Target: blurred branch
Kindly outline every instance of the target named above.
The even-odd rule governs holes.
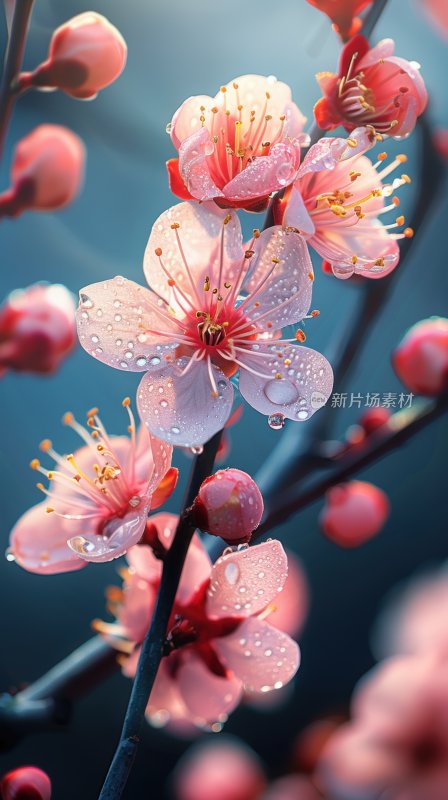
[[[4,67],[0,88],[0,160],[2,155],[4,143],[14,103],[13,82],[20,70],[22,62],[28,28],[34,0],[16,0],[14,8],[11,30],[7,44]]]
[[[202,482],[212,471],[222,432],[218,432],[205,446],[202,453],[196,457],[192,468],[191,477],[183,508],[172,544],[164,560],[161,581],[155,608],[150,627],[143,642],[135,678],[119,742],[103,787],[98,800],[118,800],[122,797],[135,757],[145,716],[146,708],[162,657],[169,621],[188,549],[195,529],[191,522],[189,510]]]
[[[330,474],[300,493],[294,486],[287,489],[276,499],[264,521],[256,531],[255,538],[264,535],[274,527],[283,523],[291,516],[320,498],[333,486],[349,478],[375,461],[396,449],[448,410],[448,391],[434,401],[425,403],[422,408],[415,410],[406,409],[394,414],[390,420],[369,437],[366,444],[358,449],[354,448],[340,459]]]

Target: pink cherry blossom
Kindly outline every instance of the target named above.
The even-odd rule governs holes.
[[[153,226],[146,251],[144,267],[150,290],[121,277],[88,286],[81,290],[78,317],[78,330],[81,344],[93,357],[113,367],[128,371],[146,371],[137,393],[138,411],[151,433],[173,444],[189,447],[202,444],[223,427],[230,414],[233,400],[233,386],[229,379],[240,370],[239,387],[242,396],[257,410],[267,415],[280,414],[296,421],[304,421],[326,402],[332,387],[332,370],[325,358],[313,350],[297,345],[305,338],[301,330],[292,338],[275,338],[281,328],[295,324],[307,316],[311,300],[313,272],[306,244],[298,233],[275,226],[261,233],[256,230],[250,243],[243,247],[241,227],[236,212],[226,213],[214,204],[180,203],[162,214]]]
[[[220,536],[229,544],[237,544],[249,541],[253,532],[260,523],[264,508],[262,495],[257,485],[251,476],[241,470],[229,468],[224,470],[220,470],[207,478],[202,483],[193,506],[196,524],[204,530],[213,535]]]
[[[165,657],[161,664],[147,708],[148,719],[155,725],[190,722],[199,727],[218,730],[229,714],[239,703],[244,692],[263,693],[280,688],[291,680],[299,667],[299,650],[294,640],[266,621],[287,579],[287,559],[281,544],[273,540],[248,548],[227,550],[213,566],[199,538],[195,535],[189,550],[169,625]],[[126,578],[121,604],[116,608],[117,624],[96,623],[96,627],[119,649],[132,654],[123,662],[124,674],[134,677],[141,643],[148,627],[161,577],[163,552],[171,544],[177,524],[177,516],[161,513],[151,519],[158,536],[158,559],[147,545],[139,545],[128,552],[130,571]]]
[[[352,481],[335,486],[328,491],[326,497],[326,504],[320,516],[320,525],[327,538],[343,547],[356,547],[372,538],[381,530],[389,514],[390,505],[387,496],[382,490],[370,483],[358,481]]]
[[[39,373],[50,373],[55,372],[76,343],[75,307],[73,295],[62,285],[35,284],[23,290],[16,290],[10,294],[0,309],[0,375],[9,370]]]
[[[4,775],[0,782],[0,792],[2,800],[51,800],[52,792],[51,781],[47,774],[42,770],[37,767],[31,766],[23,766],[15,769]]]
[[[176,800],[237,800],[254,800],[259,797],[265,785],[265,779],[261,765],[255,753],[248,748],[244,743],[232,738],[220,737],[220,741],[205,742],[190,748],[177,766],[174,775],[174,785]]]
[[[400,154],[386,165],[387,153],[380,153],[374,165],[364,153],[376,142],[371,127],[356,129],[350,138],[324,138],[310,148],[299,171],[299,178],[283,197],[275,202],[275,219],[299,230],[320,255],[330,263],[334,274],[344,279],[356,274],[371,278],[380,278],[391,272],[399,261],[398,239],[412,236],[412,229],[406,227],[403,232],[395,233],[396,229],[404,225],[404,217],[400,215],[387,225],[382,224],[380,217],[387,212],[396,212],[400,202],[393,192],[411,181],[405,172],[388,183],[385,179],[404,164],[406,157]]]
[[[223,86],[214,98],[200,95],[188,98],[175,113],[169,127],[172,141],[179,153],[179,159],[168,162],[171,190],[182,199],[194,198],[201,201],[214,200],[222,207],[237,207],[259,212],[267,207],[270,194],[289,185],[296,176],[300,161],[300,143],[306,141],[302,133],[306,119],[292,100],[290,87],[272,77],[246,74]]]
[[[326,72],[319,73],[317,77],[323,96],[314,107],[315,118],[319,126],[325,130],[330,130],[342,125],[349,131],[364,125],[372,125],[379,134],[392,135],[396,138],[403,138],[411,132],[427,104],[427,92],[417,63],[408,61],[394,55],[395,42],[391,39],[384,39],[372,48],[363,36],[358,35],[349,41],[342,51],[338,74]]]
[[[18,143],[14,151],[11,169],[11,187],[0,195],[0,219],[5,216],[16,217],[27,210],[42,211],[51,211],[63,208],[73,200],[80,190],[83,178],[85,154],[83,143],[73,132],[63,126],[46,124],[38,127]]]
[[[49,574],[81,569],[91,562],[106,562],[123,555],[129,547],[138,542],[144,533],[149,509],[158,507],[174,489],[178,471],[170,469],[172,448],[150,435],[143,425],[137,433],[129,399],[122,401],[128,413],[130,437],[108,435],[98,415],[98,409],[92,409],[88,416],[88,430],[81,426],[69,411],[62,420],[81,437],[86,446],[65,457],[57,453],[48,439],[41,442],[41,450],[56,462],[57,468],[48,470],[42,466],[39,459],[33,459],[30,466],[50,480],[50,489],[38,482],[38,487],[47,497],[46,501],[35,506],[25,513],[16,524],[11,534],[7,559],[16,561],[28,571]]]
[[[406,387],[417,394],[436,396],[446,389],[448,385],[448,319],[436,317],[420,321],[411,327],[392,355],[392,362],[397,375]]]
[[[393,597],[387,603],[376,624],[375,637],[375,652],[379,652],[381,656],[401,654],[422,654],[434,651],[448,652],[448,566],[445,562],[437,569],[432,569],[409,580],[406,584],[395,589]]]
[[[18,89],[26,89],[32,87],[59,88],[73,97],[81,99],[94,99],[99,91],[114,82],[119,76],[125,67],[127,52],[126,43],[118,30],[102,15],[92,11],[88,11],[73,17],[54,31],[50,44],[48,59],[37,67],[33,72],[21,74],[18,79]]]
[[[375,800],[381,797],[397,800],[442,800],[448,796],[448,732],[446,723],[448,704],[448,661],[446,656],[430,654],[392,658],[382,663],[362,680],[354,695],[352,705],[352,722],[340,727],[330,740],[321,758],[319,773],[322,787],[335,800]]]
[[[306,0],[312,5],[317,8],[328,16],[332,22],[334,28],[339,34],[344,41],[353,36],[360,28],[361,22],[357,16],[364,8],[371,4],[372,0]]]

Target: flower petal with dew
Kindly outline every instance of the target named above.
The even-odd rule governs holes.
[[[338,75],[327,72],[316,75],[324,96],[315,104],[314,113],[318,125],[325,130],[330,130],[342,125],[349,131],[364,125],[371,125],[380,134],[403,138],[413,130],[417,119],[424,110],[427,103],[427,91],[418,64],[393,55],[395,44],[392,39],[384,39],[372,48],[362,35],[354,36],[342,50]]]
[[[406,156],[398,155],[386,166],[387,152],[379,153],[375,164],[364,154],[376,141],[371,128],[359,128],[348,138],[325,138],[309,149],[299,172],[299,178],[289,192],[276,205],[275,216],[284,225],[299,229],[321,257],[330,263],[335,277],[344,279],[356,274],[371,278],[381,278],[391,272],[399,262],[398,240],[414,235],[409,226],[396,233],[406,223],[403,215],[396,216],[393,222],[384,225],[380,220],[383,214],[396,212],[401,200],[393,193],[403,185],[410,183],[410,178],[404,173],[388,182],[387,177],[406,162]]]
[[[179,153],[178,163],[173,158],[168,164],[171,189],[183,198],[182,182],[190,197],[201,201],[214,200],[223,207],[238,207],[259,212],[266,207],[271,193],[287,186],[294,180],[300,161],[300,143],[306,141],[303,129],[306,120],[292,100],[290,87],[271,76],[244,75],[223,86],[215,97],[197,96],[188,98],[175,113],[168,129],[173,143]]]
[[[71,455],[63,456],[55,451],[50,440],[41,442],[41,450],[56,461],[56,468],[48,470],[35,458],[30,467],[46,476],[50,482],[49,490],[40,482],[37,487],[47,495],[47,500],[26,512],[16,524],[11,534],[7,559],[16,561],[28,571],[48,574],[80,569],[89,563],[109,561],[123,555],[127,549],[140,540],[144,532],[153,496],[170,467],[172,451],[168,445],[151,436],[143,425],[137,434],[129,399],[123,401],[129,415],[129,437],[117,437],[108,435],[98,415],[98,408],[89,412],[87,429],[80,425],[70,412],[64,416],[64,423],[72,428],[86,444]]]
[[[263,692],[279,688],[291,680],[299,666],[299,651],[295,642],[286,634],[269,624],[268,618],[287,579],[287,559],[281,544],[276,541],[269,541],[251,548],[228,549],[212,567],[199,537],[195,535],[188,553],[179,589],[171,616],[165,651],[166,658],[162,662],[147,709],[148,718],[158,725],[174,720],[219,730],[228,715],[238,704],[244,691]],[[117,624],[95,623],[113,645],[125,652],[136,648],[123,663],[125,674],[132,676],[135,672],[139,649],[144,633],[140,626],[143,616],[137,611],[139,638],[125,641],[137,628],[122,621],[131,617],[122,611],[128,603],[138,610],[140,603],[136,601],[133,584],[136,580],[146,582],[150,589],[152,606],[160,584],[163,554],[156,559],[146,544],[131,549],[128,555],[130,571],[125,577],[125,589],[122,596],[122,609],[116,610]],[[169,548],[177,520],[169,515],[156,515],[153,519],[160,544]],[[128,594],[126,586],[132,586],[132,593]]]
[[[170,443],[188,447],[201,445],[223,427],[230,414],[233,398],[233,387],[230,380],[239,370],[241,378],[247,372],[264,394],[265,402],[254,401],[253,405],[266,414],[276,413],[285,405],[290,419],[303,420],[306,416],[296,413],[295,401],[308,408],[306,418],[326,401],[332,389],[332,368],[322,356],[309,350],[302,355],[319,369],[303,379],[282,372],[294,361],[300,361],[303,349],[296,343],[305,339],[302,330],[292,339],[275,338],[280,329],[308,318],[314,276],[306,242],[297,232],[277,226],[262,233],[255,229],[250,244],[243,246],[240,223],[235,212],[227,213],[211,203],[198,204],[182,203],[164,212],[154,225],[145,254],[144,270],[151,289],[146,289],[120,277],[88,286],[81,291],[78,315],[78,330],[81,344],[95,358],[118,369],[147,372],[140,385],[137,396],[140,415],[152,433]],[[272,388],[276,382],[291,386],[288,397]],[[307,403],[314,390],[319,396],[319,404]]]

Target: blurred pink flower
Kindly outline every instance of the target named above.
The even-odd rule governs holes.
[[[98,415],[98,409],[92,409],[87,416],[92,435],[76,421],[70,412],[64,415],[64,423],[72,428],[87,444],[72,454],[63,457],[55,451],[50,440],[41,442],[41,450],[53,458],[59,468],[50,470],[43,467],[37,458],[32,461],[30,466],[51,480],[49,491],[40,482],[37,487],[47,495],[47,501],[34,506],[19,519],[12,531],[7,558],[16,561],[24,568],[32,572],[50,574],[81,569],[91,562],[106,562],[123,555],[128,548],[139,541],[145,530],[148,512],[162,503],[174,489],[178,470],[170,470],[172,448],[151,436],[143,425],[137,434],[129,399],[122,401],[129,415],[129,438],[108,435]]]
[[[206,742],[191,747],[181,759],[174,773],[174,788],[176,800],[257,800],[266,783],[262,767],[255,753],[239,740],[225,737],[219,741]]]
[[[330,740],[322,756],[319,768],[321,786],[336,800],[376,800],[383,797],[392,800],[444,800],[448,795],[448,662],[446,656],[422,655],[393,658],[382,663],[364,678],[354,693],[351,722],[341,727]]]
[[[435,650],[448,653],[448,564],[443,564],[440,568],[431,570],[409,580],[406,585],[397,587],[392,598],[388,601],[376,624],[375,635],[375,649],[382,657],[397,654],[424,654]]]
[[[156,726],[187,721],[197,726],[219,730],[228,715],[239,703],[244,690],[257,693],[279,689],[293,678],[299,666],[299,649],[294,641],[266,620],[286,582],[287,574],[287,559],[281,544],[272,540],[258,545],[226,551],[213,566],[199,538],[195,535],[189,550],[172,614],[166,646],[167,655],[162,661],[147,708],[148,719]],[[150,622],[162,571],[163,550],[171,545],[178,519],[172,514],[160,514],[150,519],[157,542],[158,559],[154,556],[151,548],[143,544],[128,551],[130,571],[126,579],[121,603],[114,603],[118,624],[95,623],[96,627],[119,649],[132,654],[123,662],[123,673],[133,678],[137,665],[140,647]]]
[[[357,481],[352,481],[332,487],[326,494],[325,505],[319,519],[322,530],[329,539],[342,547],[356,547],[366,542],[378,533],[384,525],[389,513],[390,505],[386,493],[371,483]]]
[[[282,198],[274,201],[274,214],[276,221],[299,231],[325,260],[329,262],[336,277],[345,279],[357,274],[371,278],[381,278],[393,270],[399,262],[398,240],[413,235],[410,227],[399,233],[393,231],[404,224],[404,217],[400,215],[391,224],[383,225],[379,218],[385,213],[395,211],[400,201],[393,193],[401,186],[411,182],[405,173],[388,184],[384,180],[407,160],[404,155],[399,155],[387,166],[383,166],[388,154],[381,152],[375,165],[364,154],[376,141],[372,128],[366,127],[355,130],[350,138],[324,138],[310,148],[299,171],[298,179]],[[384,198],[391,198],[387,205]]]
[[[2,800],[51,800],[52,792],[51,782],[48,776],[44,771],[37,767],[31,766],[23,766],[10,771],[0,780],[0,793]]]
[[[8,370],[47,374],[55,372],[72,349],[77,341],[75,320],[75,308],[73,295],[62,285],[35,284],[25,289],[12,292],[0,308],[0,376]]]
[[[357,16],[365,7],[371,4],[372,0],[306,0],[312,5],[317,8],[328,16],[332,22],[334,28],[339,34],[344,41],[355,35],[362,24]]]
[[[270,194],[290,184],[296,176],[300,161],[300,143],[306,141],[302,133],[306,119],[292,101],[290,87],[272,77],[246,74],[223,86],[215,97],[197,96],[188,98],[175,113],[168,129],[173,143],[179,153],[179,158],[167,162],[171,191],[182,199],[214,200],[222,207],[236,207],[259,212],[267,207]]]
[[[138,388],[137,399],[140,416],[153,434],[173,444],[189,447],[202,444],[223,427],[230,414],[233,400],[233,387],[229,379],[240,369],[239,388],[244,398],[257,410],[267,415],[277,414],[298,421],[305,421],[326,402],[332,388],[332,370],[326,359],[315,351],[296,344],[305,338],[301,330],[291,339],[275,338],[277,330],[306,318],[311,301],[313,272],[306,244],[300,235],[277,226],[260,233],[256,229],[249,245],[243,246],[240,222],[235,212],[227,214],[212,204],[182,203],[164,212],[154,224],[145,255],[144,268],[151,290],[121,277],[88,286],[81,291],[78,315],[78,331],[82,346],[95,358],[113,367],[129,371],[147,371]]]
[[[126,43],[118,30],[102,15],[92,11],[88,11],[73,17],[54,31],[49,48],[48,59],[37,67],[33,72],[21,73],[17,82],[19,90],[33,87],[38,88],[59,88],[73,97],[81,99],[94,99],[99,91],[114,82],[119,76],[125,67],[127,52]]]
[[[363,36],[357,35],[346,44],[342,51],[338,74],[327,72],[318,73],[317,77],[323,96],[314,107],[315,118],[320,128],[330,130],[342,125],[349,131],[364,125],[371,125],[378,134],[389,134],[398,139],[407,136],[414,128],[418,117],[425,109],[427,102],[427,93],[418,64],[393,55],[395,44],[392,39],[384,39],[372,48]]]
[[[67,128],[57,125],[44,124],[38,127],[16,145],[11,166],[11,187],[0,195],[0,219],[5,216],[16,217],[27,210],[40,211],[51,211],[63,208],[73,200],[80,190],[84,171],[85,152],[83,144],[79,137]]]
[[[415,393],[430,396],[436,396],[448,388],[448,319],[441,317],[432,317],[425,320],[421,320],[410,328],[392,355],[392,364],[399,378],[408,390]]]
[[[307,776],[295,774],[290,774],[282,777],[270,783],[266,791],[261,795],[260,800],[321,800],[321,795]]]
[[[241,470],[233,468],[218,471],[204,480],[201,485],[193,506],[195,522],[201,529],[213,535],[219,536],[230,545],[248,542],[261,520],[264,507],[262,495],[256,483],[251,476]]]
[[[437,31],[445,40],[448,39],[448,5],[446,0],[422,0],[422,6]]]

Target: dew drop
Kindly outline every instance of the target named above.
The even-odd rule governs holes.
[[[172,426],[171,429],[171,433],[175,434],[176,435],[180,433],[180,428],[176,426]]]
[[[268,424],[271,429],[276,430],[280,430],[284,427],[285,423],[285,416],[281,413],[277,413],[269,415],[268,420]]]
[[[190,449],[191,453],[194,455],[200,455],[203,453],[204,447],[201,445],[197,445],[199,446],[192,446]]]
[[[156,366],[160,364],[161,362],[161,361],[160,357],[156,356],[152,356],[150,359],[150,363],[152,366]]]
[[[16,558],[11,548],[8,548],[5,553],[5,557],[8,562],[15,562],[16,560]]]
[[[264,392],[267,398],[273,403],[280,405],[289,404],[297,400],[299,394],[295,385],[289,379],[275,379],[267,382],[264,388]]]
[[[230,585],[235,585],[239,577],[240,572],[238,566],[234,562],[230,562],[225,566],[224,574],[226,579]]]
[[[83,293],[80,294],[80,299],[81,305],[85,308],[92,308],[94,304],[93,303],[89,296]]]
[[[138,356],[136,359],[136,364],[141,367],[145,366],[147,362],[146,357],[142,356]]]

